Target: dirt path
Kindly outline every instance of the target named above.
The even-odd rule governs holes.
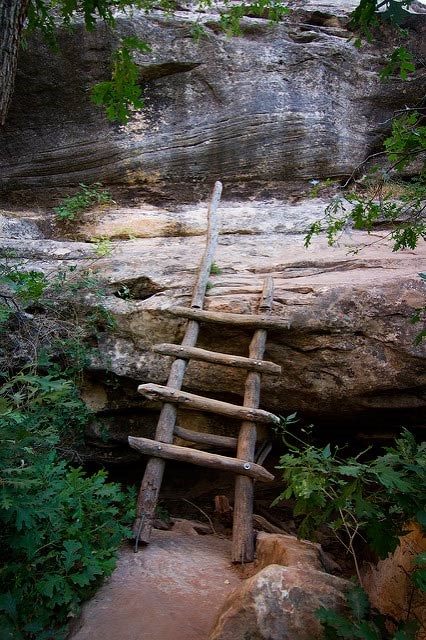
[[[189,535],[178,534],[171,531],[155,531],[151,544],[141,548],[136,555],[129,546],[121,550],[116,569],[111,577],[92,600],[84,607],[79,630],[70,635],[69,640],[206,640],[217,611],[227,595],[240,581],[241,577],[230,561],[230,541],[213,536]]]

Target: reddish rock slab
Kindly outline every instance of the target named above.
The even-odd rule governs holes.
[[[376,566],[370,564],[363,567],[363,586],[369,597],[371,604],[384,614],[391,616],[397,620],[406,620],[408,611],[411,617],[419,622],[419,629],[416,636],[416,640],[426,640],[426,594],[419,589],[414,589],[411,580],[411,574],[415,567],[415,558],[426,551],[426,538],[417,523],[410,523],[405,526],[410,533],[401,537],[400,544],[393,554],[389,554],[387,558],[378,562]]]
[[[79,629],[71,634],[68,640],[203,640],[208,638],[208,634],[218,610],[231,590],[240,582],[240,576],[230,562],[230,541],[213,536],[200,536],[176,534],[172,531],[154,531],[151,544],[141,548],[136,555],[130,547],[123,548],[120,552],[116,570],[95,596],[83,609]]]

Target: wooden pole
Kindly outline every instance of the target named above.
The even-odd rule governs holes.
[[[201,323],[201,322],[256,329],[261,328],[272,330],[286,330],[290,329],[290,321],[286,319],[249,314],[238,314],[222,312],[207,311],[178,306],[175,306],[164,309],[164,313],[168,313],[177,316],[196,320]]]
[[[210,351],[195,347],[185,347],[182,345],[164,343],[153,345],[152,350],[157,353],[181,358],[197,360],[210,363],[256,371],[273,375],[280,375],[281,371],[281,367],[273,362],[262,360],[257,360],[245,357]]]
[[[236,450],[238,442],[237,438],[206,433],[204,432],[199,432],[191,430],[175,425],[174,434],[182,439],[200,444],[209,445],[232,449]]]
[[[209,412],[234,418],[269,424],[280,424],[280,418],[274,414],[267,411],[255,408],[258,405],[246,404],[242,406],[204,397],[167,386],[158,385],[153,383],[140,384],[137,391],[149,399],[165,401],[184,406],[189,409]]]
[[[241,474],[264,482],[268,482],[274,480],[274,476],[261,466],[255,463],[244,460],[181,446],[165,443],[159,443],[158,441],[145,438],[129,437],[129,443],[131,447],[136,449],[142,453],[164,459],[171,459],[179,461],[186,462],[200,466]]]
[[[152,458],[148,461],[137,502],[137,518],[135,522],[133,531],[136,542],[136,548],[139,541],[149,543],[152,527],[152,521],[154,517],[165,466],[165,461],[160,458]],[[191,301],[191,307],[195,309],[201,309],[204,302],[205,292],[218,239],[218,221],[217,210],[222,190],[222,184],[218,180],[215,184],[208,211],[208,222],[206,246],[201,262]],[[176,405],[166,401],[162,407],[156,432],[156,440],[168,443],[172,443],[177,411]],[[176,359],[171,366],[167,384],[176,389],[181,388],[188,360]],[[195,320],[189,320],[182,343],[186,346],[196,346],[199,330],[199,323]]]
[[[237,563],[252,562],[254,558],[253,511],[253,480],[247,476],[237,475],[235,486],[232,552],[232,562]],[[237,457],[253,461],[257,436],[255,423],[251,421],[244,421],[241,426],[238,442]],[[245,387],[244,406],[258,407],[260,399],[260,392],[261,374],[250,371],[247,376]],[[266,329],[258,329],[254,334],[250,344],[249,353],[250,358],[262,359],[266,345],[267,333]],[[261,302],[259,308],[264,312],[270,312],[272,308],[273,296],[273,278],[267,278],[264,285]]]

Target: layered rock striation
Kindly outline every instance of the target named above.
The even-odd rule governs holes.
[[[73,32],[60,33],[60,55],[56,55],[42,41],[32,37],[26,50],[21,52],[15,95],[7,123],[0,134],[0,176],[4,196],[30,189],[32,194],[98,181],[123,185],[151,197],[169,197],[179,202],[200,193],[217,178],[224,179],[235,192],[257,193],[257,189],[282,190],[294,181],[331,176],[347,178],[367,155],[376,150],[390,128],[390,119],[396,110],[415,104],[425,95],[426,77],[417,72],[405,81],[393,76],[390,82],[382,82],[378,76],[386,57],[398,43],[395,34],[382,29],[374,43],[357,48],[347,25],[352,3],[344,7],[307,4],[303,10],[297,9],[273,29],[266,18],[243,17],[240,36],[228,37],[221,28],[219,13],[213,9],[202,14],[180,9],[171,18],[155,11],[148,16],[139,11],[117,16],[118,31],[112,32],[102,25],[90,34],[77,24]],[[94,83],[108,79],[112,52],[121,36],[136,35],[149,44],[153,52],[135,54],[147,107],[124,126],[109,123],[101,110],[90,102],[90,89]],[[426,55],[426,15],[407,14],[408,39],[404,45],[419,58]],[[201,24],[204,32],[197,41],[191,36],[195,24]]]

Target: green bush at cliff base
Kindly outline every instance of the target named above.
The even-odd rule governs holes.
[[[0,268],[0,353],[4,367],[0,374],[0,639],[5,640],[59,640],[65,637],[69,620],[76,615],[82,602],[93,593],[99,584],[114,568],[116,551],[121,541],[131,534],[126,525],[132,521],[134,499],[125,494],[118,485],[107,483],[105,471],[89,476],[77,466],[85,428],[91,414],[80,398],[76,384],[89,360],[89,351],[83,340],[90,331],[97,331],[93,324],[109,322],[101,305],[86,316],[85,325],[77,323],[77,304],[83,302],[89,290],[98,302],[102,296],[92,276],[74,277],[75,268],[59,272],[51,279],[37,272],[25,270],[25,266],[9,255]]]
[[[371,607],[368,596],[361,587],[354,585],[347,593],[348,615],[341,615],[332,610],[321,607],[314,613],[323,625],[324,635],[324,640],[337,640],[341,638],[348,640],[415,640],[418,625],[414,620],[398,621],[382,614],[377,610]]]
[[[426,442],[417,442],[411,433],[404,429],[392,446],[385,448],[382,455],[371,457],[369,448],[355,456],[344,457],[338,447],[332,449],[330,445],[320,448],[302,441],[289,431],[289,426],[297,422],[294,414],[283,421],[281,428],[282,439],[290,450],[279,459],[286,487],[274,503],[284,499],[294,499],[294,515],[300,519],[298,535],[313,540],[319,527],[326,527],[335,536],[346,552],[352,556],[359,583],[361,585],[360,557],[365,546],[379,558],[384,558],[400,544],[400,538],[409,532],[409,522],[417,522],[422,529],[426,530]],[[326,640],[335,640],[339,638],[373,640],[414,640],[418,626],[407,614],[407,621],[396,621],[373,610],[360,585],[347,592],[348,612],[344,615],[322,607],[315,613],[323,625]],[[426,557],[424,553],[415,558],[410,576],[413,587],[426,591]]]
[[[21,374],[5,380],[0,392],[0,564],[0,637],[18,640],[59,640],[65,636],[67,623],[77,614],[81,603],[94,592],[101,580],[113,571],[118,545],[130,532],[124,524],[130,522],[129,501],[118,485],[106,483],[106,473],[101,471],[93,476],[86,475],[81,469],[72,467],[62,456],[68,456],[87,419],[87,410],[79,399],[72,381],[49,375]]]
[[[336,446],[333,451],[330,445],[320,448],[303,443],[298,446],[291,446],[291,451],[281,456],[278,468],[282,470],[286,488],[275,501],[293,498],[295,502],[294,514],[301,518],[299,533],[302,537],[312,538],[318,526],[325,525],[337,536],[349,551],[356,542],[364,540],[378,557],[385,558],[389,552],[393,552],[399,543],[399,536],[404,533],[404,525],[413,519],[426,528],[426,442],[417,443],[411,433],[405,429],[392,447],[386,447],[383,455],[368,459],[366,450],[358,455],[344,458]],[[290,436],[288,431],[284,437],[287,442]]]

